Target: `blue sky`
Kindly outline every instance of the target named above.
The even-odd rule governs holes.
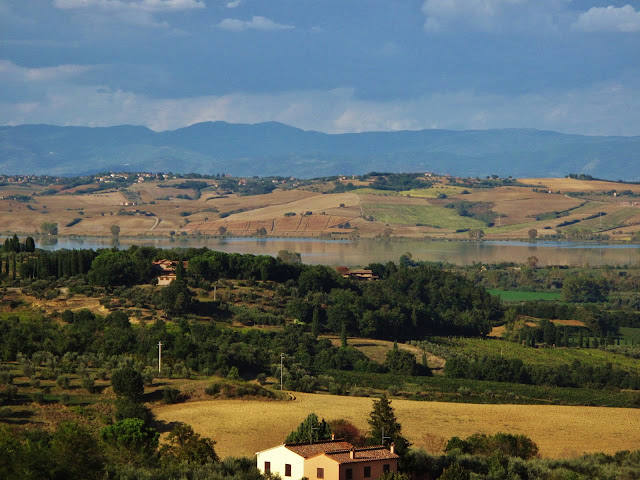
[[[155,130],[175,129],[206,120],[251,123],[275,120],[301,128],[333,133],[428,128],[475,129],[524,127],[585,134],[640,135],[640,1],[591,0],[0,0],[0,124],[40,123],[100,126],[123,124],[145,125]]]

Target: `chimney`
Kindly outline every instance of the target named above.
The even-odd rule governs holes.
[[[355,457],[355,447],[352,447],[350,451],[350,459],[354,459]]]
[[[395,454],[395,444],[392,442],[390,446],[390,453]]]
[[[335,434],[332,433],[331,436],[331,440],[334,441],[335,439]]]

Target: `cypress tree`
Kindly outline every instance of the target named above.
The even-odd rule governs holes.
[[[12,279],[16,279],[17,258],[15,253],[13,253],[12,256]]]
[[[319,333],[319,312],[318,307],[315,307],[313,311],[312,324],[311,333],[314,339],[318,337]]]
[[[341,346],[342,348],[346,348],[347,346],[347,334],[346,323],[342,323],[341,338]]]

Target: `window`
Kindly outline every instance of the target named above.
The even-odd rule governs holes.
[[[365,466],[364,469],[364,478],[370,478],[371,476],[371,467],[369,466]]]
[[[324,468],[317,467],[317,478],[320,479],[324,479]]]
[[[291,465],[289,464],[285,464],[285,476],[290,477],[291,475]]]
[[[346,471],[346,480],[352,480],[353,478],[353,472],[352,468],[347,468]]]
[[[271,469],[270,462],[264,462],[264,473],[267,474],[271,473]]]
[[[383,472],[386,473],[390,472],[390,464],[384,464],[383,467]]]

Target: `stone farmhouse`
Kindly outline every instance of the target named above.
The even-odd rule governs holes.
[[[157,261],[152,261],[152,267],[156,273],[159,273],[158,277],[158,286],[164,286],[168,285],[177,278],[175,272],[178,262],[179,261],[175,261],[166,259],[162,259]],[[186,270],[188,267],[188,261],[183,261],[183,268]]]
[[[305,478],[312,480],[376,480],[386,472],[397,472],[398,457],[395,453],[393,443],[389,450],[383,446],[361,447],[354,447],[351,443],[341,440],[332,440],[323,442],[307,443],[288,443],[257,452],[257,465],[261,472],[278,474],[283,480],[298,480]]]

